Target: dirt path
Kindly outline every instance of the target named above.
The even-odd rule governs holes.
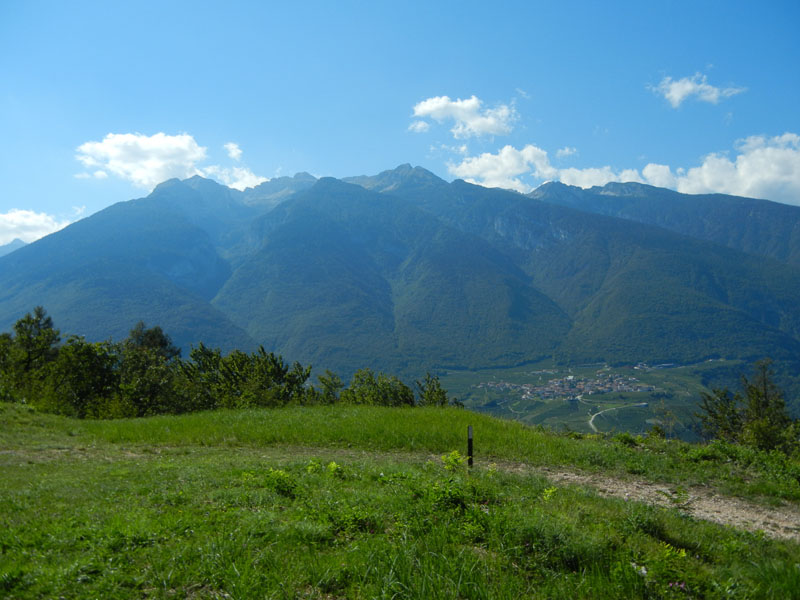
[[[594,488],[600,495],[638,501],[660,506],[679,509],[697,518],[752,531],[760,530],[771,537],[789,539],[800,542],[800,508],[788,506],[780,507],[766,507],[735,498],[719,495],[710,488],[696,487],[675,491],[677,487],[638,480],[622,480],[599,474],[587,474],[543,467],[538,469],[530,467],[529,471],[539,473],[557,483]]]

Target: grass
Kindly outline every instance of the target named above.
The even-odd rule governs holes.
[[[627,473],[629,460],[642,459],[643,478],[676,477],[679,463],[685,465],[690,477],[723,487],[737,468],[739,476],[769,481],[768,468],[729,458],[717,447],[693,447],[670,441],[651,447],[631,436],[617,441],[569,438],[457,410],[399,410],[358,407],[325,407],[213,413],[123,421],[89,422],[44,415],[18,406],[0,405],[0,597],[234,598],[792,598],[800,591],[800,545],[692,519],[681,512],[601,497],[583,488],[555,486],[541,476],[494,468],[490,461],[521,461]],[[467,422],[474,425],[479,466],[469,473],[451,451],[463,448]],[[791,496],[789,484],[783,483],[773,497]],[[673,475],[657,471],[673,463]]]
[[[461,410],[386,408],[357,406],[296,407],[274,410],[221,411],[185,415],[178,418],[169,416],[127,420],[70,422],[95,443],[199,446],[264,447],[282,445],[365,449],[371,452],[404,452],[436,454],[455,449],[465,452],[467,426],[474,425],[475,453],[484,464],[493,461],[520,462],[535,466],[561,466],[647,479],[651,481],[687,485],[712,485],[724,493],[754,499],[800,501],[800,464],[777,454],[771,455],[718,444],[710,449],[674,440],[635,437],[625,434],[610,439],[584,434],[558,435],[546,430]]]

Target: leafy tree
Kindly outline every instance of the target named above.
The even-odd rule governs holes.
[[[169,361],[180,357],[182,351],[173,344],[171,338],[164,332],[160,326],[155,326],[151,328],[147,328],[144,322],[139,321],[130,332],[125,344],[139,348],[147,348],[155,351]]]
[[[317,376],[319,382],[321,387],[320,397],[320,401],[327,404],[331,404],[336,403],[339,399],[340,392],[344,388],[344,384],[340,377],[335,373],[326,369],[325,373]]]
[[[222,367],[223,358],[219,349],[212,349],[206,346],[201,342],[198,347],[192,349],[190,353],[190,361],[179,361],[182,378],[181,384],[186,392],[188,400],[188,410],[203,410],[216,408],[219,404],[219,399],[225,392],[225,386]]]
[[[706,433],[711,437],[744,444],[763,450],[780,450],[787,453],[798,446],[798,436],[800,432],[800,422],[792,420],[787,410],[783,394],[774,382],[774,374],[769,360],[763,360],[756,363],[754,376],[750,379],[742,375],[743,396],[740,392],[733,395],[726,389],[716,390],[711,394],[703,394],[700,407],[701,412],[697,414]]]
[[[158,414],[184,412],[184,397],[177,393],[175,382],[176,370],[158,349],[123,344],[121,348],[119,370],[119,385],[117,399],[118,403],[136,416],[148,416]]]
[[[356,371],[347,389],[342,390],[340,398],[344,403],[391,406],[414,406],[414,395],[411,389],[394,376],[388,376],[383,373],[379,373],[377,379],[371,369],[366,368]]]
[[[434,406],[443,407],[448,405],[449,401],[446,390],[442,387],[438,377],[427,372],[424,381],[417,380],[416,383],[419,395],[419,404],[423,406]]]
[[[36,306],[32,315],[28,313],[14,324],[14,345],[21,354],[22,367],[25,372],[30,372],[53,360],[58,352],[58,343],[60,339],[60,332],[54,328],[52,319],[41,306]]]
[[[749,380],[745,377],[741,377],[746,399],[746,404],[743,415],[745,424],[742,434],[742,441],[746,444],[766,450],[778,449],[785,450],[793,443],[797,442],[796,430],[788,413],[782,392],[774,382],[774,375],[769,359],[756,363],[754,378]],[[790,439],[794,433],[794,440]]]
[[[702,428],[708,437],[733,442],[737,441],[742,431],[743,424],[742,401],[739,394],[734,395],[726,388],[724,389],[716,389],[710,394],[703,392],[701,396],[700,412],[696,414],[700,420]]]
[[[211,349],[201,344],[190,353],[191,362],[181,364],[181,370],[187,381],[192,405],[201,408],[224,407],[275,406],[284,405],[290,402],[304,402],[309,395],[304,385],[310,375],[311,367],[303,367],[297,362],[290,367],[284,363],[282,357],[265,351],[263,347],[253,354],[235,351],[224,357],[218,349]]]
[[[11,359],[13,343],[13,339],[9,333],[2,333],[0,336],[0,401],[10,402],[14,400],[14,395],[13,391],[14,385],[11,368]]]
[[[173,345],[168,335],[164,333],[160,326],[148,328],[141,321],[132,328],[127,339],[121,344],[119,352],[119,385],[117,397],[119,405],[139,416],[147,416],[156,414],[184,412],[186,405],[185,397],[176,385],[175,376],[178,368],[173,362],[180,354],[180,350]]]
[[[14,335],[4,334],[0,340],[0,398],[33,401],[40,393],[46,374],[45,367],[57,357],[60,332],[54,328],[52,320],[41,306],[37,306],[33,311],[17,321],[13,327]]]
[[[108,342],[92,343],[86,342],[82,337],[71,336],[59,350],[57,358],[51,363],[47,376],[47,384],[44,394],[43,402],[52,407],[53,412],[84,418],[88,416],[100,417],[123,416],[119,411],[110,408],[110,403],[119,386],[119,375],[117,368],[119,359],[116,346]]]

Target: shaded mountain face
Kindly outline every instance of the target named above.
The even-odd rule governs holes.
[[[568,331],[568,318],[555,303],[529,285],[526,274],[482,239],[450,227],[407,202],[332,179],[323,179],[308,191],[289,200],[265,216],[256,225],[263,234],[263,246],[240,267],[214,300],[214,305],[227,314],[256,339],[283,350],[289,356],[349,372],[361,366],[397,370],[423,368],[425,364],[460,366],[505,365],[548,355],[560,336]]]
[[[537,197],[440,179],[422,168],[405,165],[375,176],[318,180],[306,174],[276,179],[241,193],[199,177],[162,183],[146,198],[120,203],[0,259],[0,325],[4,331],[34,305],[45,305],[61,329],[94,339],[121,338],[139,320],[162,327],[184,348],[201,341],[226,350],[260,345],[287,358],[334,370],[345,377],[363,366],[413,376],[442,367],[473,368],[514,365],[551,356],[567,362],[692,362],[714,357],[757,359],[767,355],[790,364],[800,360],[800,269],[790,263],[793,249],[761,244],[752,252],[728,242],[757,239],[751,222],[715,241],[696,235],[587,209],[584,190],[564,186],[540,189]],[[632,212],[641,193],[673,198],[668,190],[608,187],[591,192],[609,206],[624,203]],[[771,213],[772,203],[739,199]],[[668,222],[678,221],[680,197]],[[710,205],[707,214],[725,211]],[[559,193],[558,203],[546,195]]]
[[[25,242],[17,238],[6,244],[0,246],[0,256],[4,256],[26,245]]]
[[[455,180],[444,194],[435,189],[391,192],[423,207],[451,226],[483,238],[530,276],[531,285],[554,301],[572,319],[569,333],[553,352],[566,361],[632,362],[637,355],[648,361],[687,362],[715,356],[750,358],[767,355],[788,359],[798,356],[800,269],[648,225],[593,214],[527,197],[513,192],[484,188]]]
[[[541,186],[528,195],[533,198],[586,211],[654,225],[697,238],[714,242],[749,253],[772,258],[800,267],[800,207],[767,201],[719,194],[690,195],[636,183],[610,183],[602,187],[583,189],[558,183],[549,183]]]

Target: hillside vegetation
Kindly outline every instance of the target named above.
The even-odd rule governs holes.
[[[602,215],[588,202],[559,203],[552,194],[536,198],[456,181],[449,183],[422,169],[407,165],[370,177],[316,179],[307,174],[277,178],[242,193],[199,177],[163,182],[147,197],[117,204],[0,258],[0,328],[8,328],[34,306],[45,305],[61,327],[92,342],[122,338],[140,320],[161,325],[185,353],[202,342],[223,352],[264,350],[349,377],[363,367],[417,380],[427,371],[513,367],[550,358],[561,364],[689,363],[720,358],[750,362],[771,355],[786,387],[800,388],[792,378],[800,361],[800,271],[794,261],[797,241],[791,225],[792,209],[763,201],[739,202],[726,197],[698,199],[706,229],[692,229],[694,198],[677,194],[664,222],[624,214]],[[652,215],[664,204],[657,189],[638,196],[625,187],[591,197],[624,198],[625,206]],[[745,207],[725,219],[717,217],[733,205]],[[755,244],[758,239],[774,239],[773,246]]]
[[[0,593],[13,598],[66,597],[393,598],[792,598],[800,587],[800,545],[695,519],[681,511],[686,486],[701,484],[763,502],[786,502],[796,507],[800,499],[800,466],[783,456],[765,454],[724,444],[696,446],[653,438],[608,440],[562,436],[454,409],[422,409],[345,406],[221,411],[130,420],[91,421],[44,415],[20,405],[0,404],[0,473],[5,484],[0,491]],[[589,489],[551,482],[529,466],[577,468],[672,483],[675,508],[659,508],[632,500],[602,498]],[[463,463],[467,423],[475,430],[476,466],[470,471]]]

